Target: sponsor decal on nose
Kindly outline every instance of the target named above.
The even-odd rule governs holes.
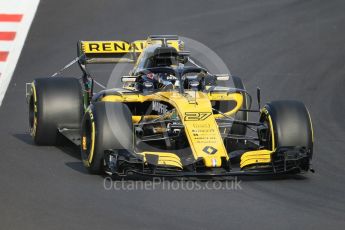
[[[216,153],[217,151],[217,149],[211,146],[207,146],[203,148],[203,152],[208,153],[206,154],[212,155]]]

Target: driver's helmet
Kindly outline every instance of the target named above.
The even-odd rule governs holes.
[[[142,91],[151,91],[155,89],[157,84],[154,78],[154,74],[150,72],[147,73],[141,76],[140,80],[138,82],[137,86],[137,90]]]
[[[173,85],[171,81],[168,78],[168,74],[166,73],[153,73],[149,72],[141,76],[141,80],[138,83],[138,90],[143,91],[151,91],[157,89],[164,89],[168,90],[173,89]]]

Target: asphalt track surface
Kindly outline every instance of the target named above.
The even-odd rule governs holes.
[[[345,102],[344,98],[345,80],[345,1],[317,1],[185,1],[117,1],[96,0],[70,1],[64,0],[54,1],[42,0],[15,72],[0,110],[0,229],[216,229],[342,229],[345,225],[345,144]],[[276,179],[268,178],[244,179],[241,183],[242,190],[166,191],[161,186],[152,191],[108,191],[103,188],[103,177],[88,175],[80,162],[79,153],[71,147],[39,147],[34,145],[28,133],[27,108],[25,100],[25,84],[37,77],[49,75],[72,59],[76,53],[76,40],[81,39],[119,39],[132,40],[144,38],[149,34],[177,34],[198,40],[213,49],[229,66],[233,74],[241,76],[250,92],[255,95],[256,85],[261,87],[263,101],[291,98],[301,100],[308,106],[313,120],[315,135],[315,155],[313,163],[316,173],[293,177]],[[70,73],[79,76],[79,71],[75,66]]]

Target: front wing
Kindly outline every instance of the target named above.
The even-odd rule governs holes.
[[[187,165],[176,166],[167,164],[164,162],[160,165],[159,157],[147,159],[149,155],[155,155],[151,153],[147,153],[146,156],[142,154],[132,154],[125,150],[121,151],[109,150],[105,152],[105,172],[110,175],[115,176],[124,176],[136,174],[145,176],[166,177],[216,177],[239,176],[272,175],[300,173],[310,171],[314,171],[311,167],[309,155],[305,148],[293,147],[286,147],[284,148],[280,148],[271,154],[272,160],[267,163],[250,164],[250,166],[241,168],[237,166],[233,166],[230,161],[224,162],[223,167],[213,168],[205,167],[202,163],[202,159],[191,164]]]

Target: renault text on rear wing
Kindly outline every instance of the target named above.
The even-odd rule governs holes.
[[[178,52],[183,48],[183,44],[179,40],[175,40],[169,39],[165,41],[161,40],[148,38],[147,40],[138,40],[131,43],[124,41],[117,40],[111,41],[78,41],[78,56],[84,55],[84,58],[82,59],[83,63],[87,64],[92,63],[103,63],[126,62],[133,62],[136,56],[144,50],[148,46],[154,44],[162,44],[164,41],[169,46],[174,47]]]

